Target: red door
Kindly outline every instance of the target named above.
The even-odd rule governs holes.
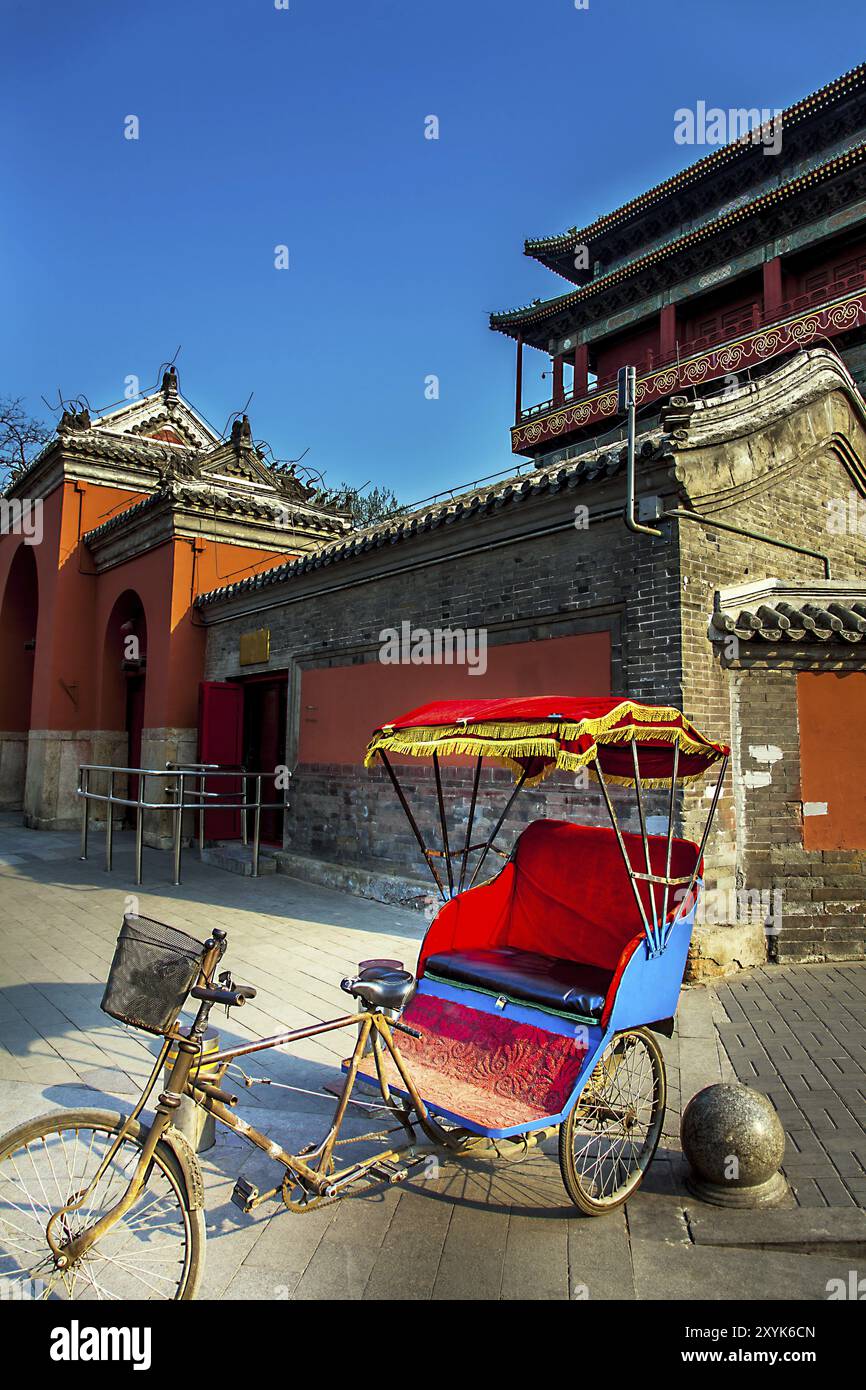
[[[201,763],[231,767],[241,767],[243,755],[243,686],[229,682],[201,682],[199,695],[198,758]],[[207,803],[215,808],[207,812],[205,819],[205,838],[213,840],[241,838],[240,811],[219,809],[217,796],[208,796]],[[242,779],[220,776],[207,779],[202,783],[207,793],[217,793],[222,801],[237,802],[241,801]]]
[[[126,726],[128,738],[127,757],[127,765],[131,768],[139,768],[141,764],[141,749],[144,720],[145,676],[137,675],[127,678],[126,695]],[[137,776],[130,775],[128,779],[128,797],[132,800],[137,799],[139,794],[139,780]],[[133,821],[136,814],[133,808],[127,808],[126,820]]]
[[[245,764],[252,771],[272,774],[262,778],[262,801],[266,804],[282,803],[285,799],[285,791],[276,787],[273,772],[284,764],[286,752],[287,675],[282,675],[272,679],[248,681],[244,688],[244,736]],[[282,847],[283,837],[283,812],[280,808],[261,811],[260,835],[262,842]]]

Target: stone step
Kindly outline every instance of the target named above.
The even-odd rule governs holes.
[[[404,908],[423,910],[431,894],[438,898],[432,879],[412,875],[388,866],[368,868],[357,865],[318,859],[290,850],[277,851],[275,858],[278,872],[306,881]]]
[[[217,842],[210,845],[206,845],[201,855],[201,862],[214,867],[248,877],[252,877],[252,848],[235,842]],[[277,873],[276,851],[273,847],[260,847],[259,860],[259,876]]]
[[[812,1210],[802,1209],[741,1211],[690,1206],[687,1215],[691,1237],[696,1245],[737,1247],[808,1253],[820,1253],[862,1257],[866,1252],[866,1213],[853,1208]]]

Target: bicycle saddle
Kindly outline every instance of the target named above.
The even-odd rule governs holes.
[[[389,967],[371,966],[364,969],[353,979],[346,978],[341,981],[341,988],[354,996],[371,1008],[401,1011],[413,998],[417,988],[417,981],[409,971]]]

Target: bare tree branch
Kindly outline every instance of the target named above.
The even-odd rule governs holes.
[[[25,410],[22,397],[0,396],[0,486],[5,487],[26,469],[54,432],[53,428],[42,421],[31,417]]]

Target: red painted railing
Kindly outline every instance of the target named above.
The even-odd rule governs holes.
[[[629,358],[627,364],[635,366],[640,376],[684,360],[695,355],[729,344],[743,335],[780,322],[791,316],[819,305],[829,304],[852,291],[862,289],[866,283],[862,272],[839,280],[832,286],[824,286],[783,302],[768,313],[756,305],[749,309],[745,309],[736,325],[728,325],[724,334],[687,339],[678,342],[678,352],[664,359],[650,350],[637,359]],[[536,419],[561,408],[571,402],[588,400],[616,384],[617,372],[613,371],[595,380],[589,391],[576,394],[573,389],[564,392],[560,400],[550,399],[521,410],[520,424]]]
[[[866,324],[866,277],[861,273],[829,288],[825,287],[785,302],[768,314],[754,312],[751,330],[713,342],[701,339],[679,344],[679,355],[654,363],[650,353],[638,365],[637,402],[639,406],[686,388],[743,371],[758,362],[808,346]],[[525,410],[511,432],[513,453],[533,453],[549,442],[551,447],[569,434],[610,418],[616,411],[616,374],[611,374],[577,397],[572,390],[555,403],[551,400]]]

